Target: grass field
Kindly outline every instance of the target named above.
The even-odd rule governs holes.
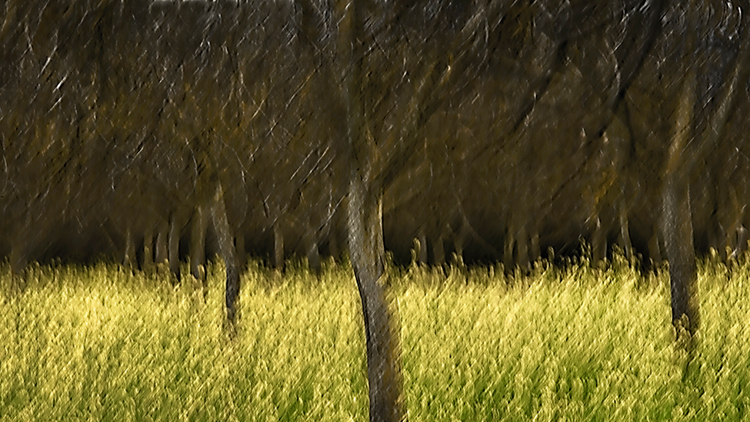
[[[162,272],[147,276],[103,264],[92,267],[34,266],[29,269],[24,293],[12,290],[8,263],[0,265],[0,420],[194,421],[366,420],[368,414],[363,330],[356,286],[348,266],[328,263],[324,274],[315,278],[298,264],[282,277],[254,263],[242,277],[241,318],[236,338],[229,340],[223,329],[223,268],[219,265],[211,266],[207,294],[190,281],[173,288]],[[401,320],[406,408],[411,421],[474,420],[548,421],[567,420],[750,420],[750,266],[739,266],[730,272],[721,264],[701,264],[699,282],[702,325],[690,365],[685,352],[674,346],[670,317],[668,282],[666,275],[641,277],[620,261],[606,270],[592,269],[585,261],[562,269],[539,266],[530,277],[507,278],[493,269],[450,269],[448,278],[435,271],[415,267],[392,271],[391,278]]]

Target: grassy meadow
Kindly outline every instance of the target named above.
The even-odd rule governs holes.
[[[368,418],[363,326],[356,286],[349,266],[327,262],[323,275],[311,275],[303,265],[293,265],[283,276],[252,262],[242,277],[240,324],[236,336],[229,340],[223,327],[223,267],[216,263],[209,268],[208,290],[202,289],[192,280],[173,288],[164,271],[146,275],[106,263],[88,267],[58,265],[29,267],[23,293],[13,288],[8,262],[0,265],[0,421],[155,421],[362,421]],[[702,324],[692,359],[674,345],[670,317],[668,279],[664,273],[641,277],[620,258],[606,269],[594,269],[584,260],[560,269],[541,264],[529,276],[505,277],[500,269],[451,267],[446,273],[417,267],[391,271],[392,292],[399,310],[406,405],[410,421],[421,421],[750,420],[750,265],[737,265],[730,272],[722,263],[702,263],[698,274]]]

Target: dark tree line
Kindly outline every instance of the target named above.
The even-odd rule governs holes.
[[[372,420],[396,420],[402,417],[398,336],[388,300],[384,268],[387,249],[402,263],[416,244],[416,260],[441,265],[453,256],[470,261],[502,261],[506,268],[528,268],[551,250],[572,254],[585,239],[595,260],[604,259],[616,244],[629,257],[669,262],[674,323],[692,334],[698,327],[695,256],[714,248],[726,259],[734,259],[747,247],[750,148],[743,131],[750,104],[747,4],[739,1],[608,0],[600,1],[423,0],[412,2],[308,0],[225,2],[96,1],[6,2],[0,8],[0,249],[18,274],[29,261],[59,256],[77,260],[105,257],[142,268],[166,263],[179,281],[179,261],[189,259],[193,277],[205,281],[205,256],[218,253],[226,263],[228,320],[235,321],[240,271],[248,254],[263,257],[279,268],[290,255],[305,256],[314,268],[322,258],[348,252],[361,296],[366,330]]]

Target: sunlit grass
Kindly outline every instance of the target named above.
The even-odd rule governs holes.
[[[146,275],[103,263],[93,267],[31,266],[22,293],[13,287],[7,263],[0,265],[0,420],[264,420],[366,420],[368,411],[363,332],[358,293],[349,267],[328,263],[322,276],[313,276],[301,265],[293,265],[283,277],[253,262],[243,276],[240,324],[235,338],[229,339],[223,325],[223,268],[219,265],[211,266],[207,291],[189,280],[174,288],[163,272]],[[699,283],[702,325],[693,360],[688,366],[686,354],[674,346],[670,317],[668,282],[664,274],[642,277],[620,260],[605,270],[593,269],[584,260],[563,269],[540,265],[529,276],[506,277],[500,269],[451,267],[445,272],[416,267],[391,271],[392,288],[400,314],[406,404],[411,421],[452,420],[750,420],[750,291],[750,266],[739,266],[729,273],[722,264],[702,264]]]

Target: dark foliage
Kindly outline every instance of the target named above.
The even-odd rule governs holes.
[[[744,248],[749,151],[742,132],[748,101],[744,21],[738,4],[700,1],[692,8],[679,2],[423,2],[399,4],[364,2],[364,37],[358,50],[366,130],[377,156],[371,176],[384,188],[385,243],[399,261],[408,260],[414,237],[422,240],[423,259],[440,264],[455,251],[467,260],[504,260],[507,266],[526,265],[550,248],[572,252],[586,238],[598,259],[613,245],[660,261],[664,242],[657,232],[663,175],[668,161],[671,122],[684,78],[692,72],[695,80],[693,135],[685,146],[685,172],[690,181],[696,247],[700,251]],[[340,143],[346,130],[343,79],[350,64],[340,54],[337,4],[321,1],[239,3],[167,2],[19,2],[6,2],[0,34],[0,134],[2,141],[0,251],[21,262],[55,255],[79,259],[101,253],[123,259],[129,236],[142,263],[144,243],[166,238],[173,219],[182,240],[180,255],[186,257],[196,205],[209,203],[217,182],[223,187],[229,226],[250,254],[269,257],[278,264],[292,253],[318,261],[319,254],[338,254],[345,244],[344,200],[348,182]],[[209,233],[209,252],[219,250],[215,243]],[[156,260],[159,245],[147,248]]]

